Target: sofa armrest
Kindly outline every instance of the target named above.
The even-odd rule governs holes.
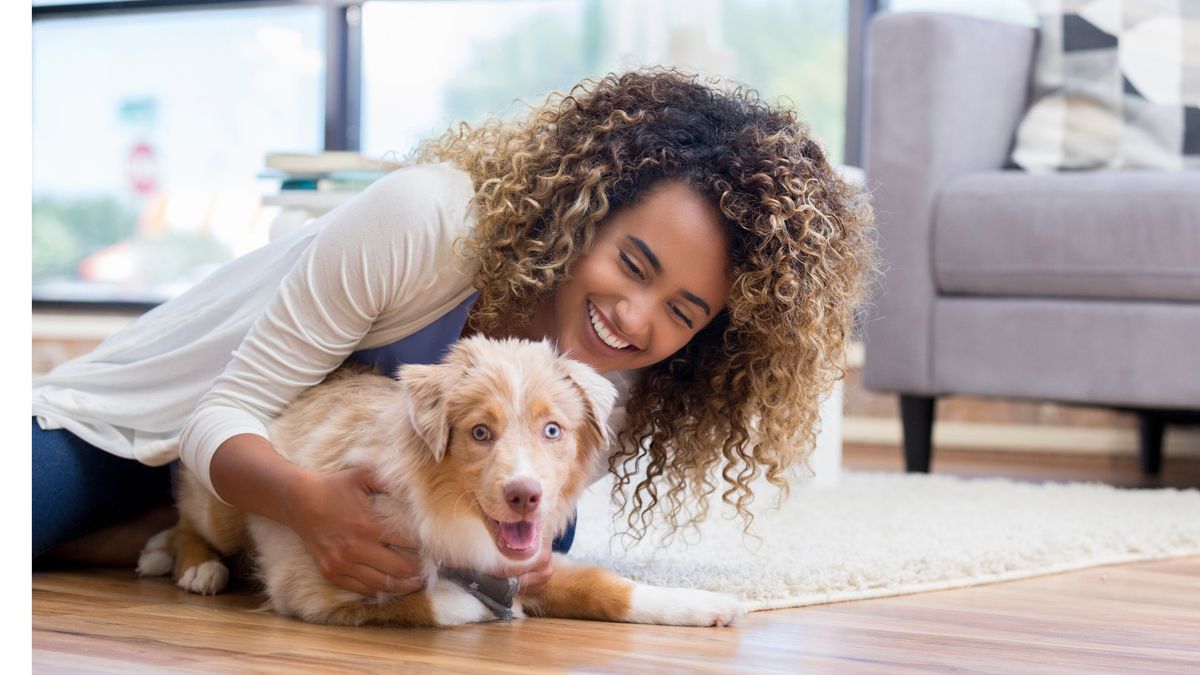
[[[1003,167],[1026,102],[1035,44],[1035,29],[963,16],[928,13],[883,13],[869,27],[865,79],[865,122],[864,166],[875,209],[885,282],[874,296],[867,319],[864,383],[870,389],[932,395],[932,311],[936,293],[931,262],[931,217],[933,201],[942,185],[960,174]]]

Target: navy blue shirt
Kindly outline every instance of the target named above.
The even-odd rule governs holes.
[[[350,355],[349,360],[372,366],[379,372],[390,377],[395,377],[397,369],[403,364],[432,364],[440,362],[452,346],[459,338],[466,323],[469,311],[478,296],[475,292],[459,305],[421,330],[393,343],[374,348],[355,351]]]

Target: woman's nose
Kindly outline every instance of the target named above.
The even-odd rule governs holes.
[[[640,295],[629,296],[616,303],[614,321],[621,332],[638,343],[641,347],[645,348],[644,339],[649,329],[651,317],[652,301],[647,295]]]

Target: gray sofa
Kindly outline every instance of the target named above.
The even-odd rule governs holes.
[[[876,211],[884,275],[865,317],[864,385],[873,390],[899,393],[908,471],[928,471],[936,398],[956,394],[1032,399],[1120,408],[1138,412],[1141,422],[1143,471],[1158,472],[1164,423],[1197,421],[1200,408],[1200,172],[1101,171],[1035,175],[1003,169],[1026,104],[1035,46],[1035,29],[968,17],[925,13],[878,14],[869,29],[866,60],[865,173]]]

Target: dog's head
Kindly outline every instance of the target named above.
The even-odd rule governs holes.
[[[473,337],[458,342],[439,365],[404,365],[397,375],[410,400],[411,425],[434,461],[420,478],[437,526],[443,543],[448,539],[464,540],[445,546],[470,559],[456,562],[487,568],[532,559],[567,525],[579,495],[604,458],[608,444],[607,421],[616,396],[613,386],[588,366],[559,355],[548,343]],[[480,546],[480,525],[486,530],[491,546]]]

